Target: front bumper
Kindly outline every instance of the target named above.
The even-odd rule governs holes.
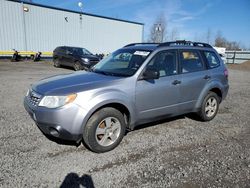
[[[26,96],[24,99],[24,106],[26,110],[34,121],[40,130],[47,136],[52,137],[63,140],[74,141],[78,142],[82,139],[83,127],[83,120],[87,112],[77,105],[72,103],[59,108],[54,109],[50,109],[45,107],[41,107],[32,105],[27,98]]]

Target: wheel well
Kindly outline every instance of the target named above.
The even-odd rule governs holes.
[[[220,99],[220,103],[222,99],[222,93],[220,89],[218,88],[214,88],[209,91],[211,91],[217,94]]]
[[[114,108],[121,112],[123,115],[125,119],[125,121],[127,128],[129,128],[128,125],[129,127],[130,117],[130,113],[126,106],[122,105],[124,104],[116,103],[112,103],[102,106],[93,112],[93,114],[103,108],[110,107]]]

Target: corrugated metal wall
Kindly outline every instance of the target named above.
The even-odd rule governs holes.
[[[9,50],[14,48],[19,49],[23,49],[23,51],[25,47],[24,44],[24,34],[23,21],[21,4],[12,2],[8,2],[3,0],[0,0],[0,50]]]
[[[243,63],[250,60],[250,51],[226,51],[226,56],[227,60],[226,63],[233,63],[238,64]]]
[[[23,8],[21,3],[3,0],[0,0],[0,50],[9,50],[14,48],[18,50],[47,51],[52,51],[57,46],[64,45],[85,47],[94,53],[109,53],[129,43],[138,42],[142,42],[143,25],[139,24],[131,23],[98,17],[87,15],[82,15],[82,21],[80,18],[80,14],[71,12],[42,7],[28,4],[23,5],[30,10],[27,12],[23,12]],[[25,37],[25,32],[26,34],[26,40]]]

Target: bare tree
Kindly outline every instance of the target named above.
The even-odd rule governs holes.
[[[220,31],[218,31],[216,36],[215,39],[215,46],[220,47],[224,47],[228,50],[241,50],[240,43],[235,41],[229,41],[224,37],[222,35]]]
[[[172,40],[173,41],[178,39],[179,37],[179,32],[177,28],[173,28],[171,31],[170,36],[170,40]]]
[[[211,43],[211,39],[212,35],[210,28],[209,27],[206,33],[206,41],[209,45]]]
[[[242,50],[242,48],[239,43],[239,42],[234,41],[230,42],[228,40],[226,48],[229,50]]]
[[[164,15],[165,14],[161,14],[155,21],[151,27],[150,36],[149,41],[151,42],[160,43],[166,40],[167,23]]]
[[[223,37],[222,38],[222,34],[221,31],[218,31],[215,38],[215,46],[220,47],[225,47],[227,46],[226,42],[227,44],[227,40]]]

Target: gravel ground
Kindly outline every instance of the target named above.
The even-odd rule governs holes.
[[[238,64],[228,64],[228,67],[232,69],[240,70],[245,71],[250,71],[250,60],[246,61],[244,63]]]
[[[214,120],[206,123],[197,121],[189,117],[183,116],[158,123],[142,126],[126,135],[120,145],[113,151],[102,154],[96,154],[89,151],[82,145],[78,147],[67,145],[59,145],[48,140],[39,130],[23,108],[23,98],[30,84],[44,77],[63,73],[72,72],[72,70],[64,69],[56,69],[49,63],[9,62],[0,62],[0,153],[1,157],[0,166],[0,187],[79,187],[79,185],[87,187],[184,187],[189,188],[194,187],[250,187],[250,84],[250,76],[249,72],[230,69],[230,90],[227,99],[221,104],[219,112]]]

